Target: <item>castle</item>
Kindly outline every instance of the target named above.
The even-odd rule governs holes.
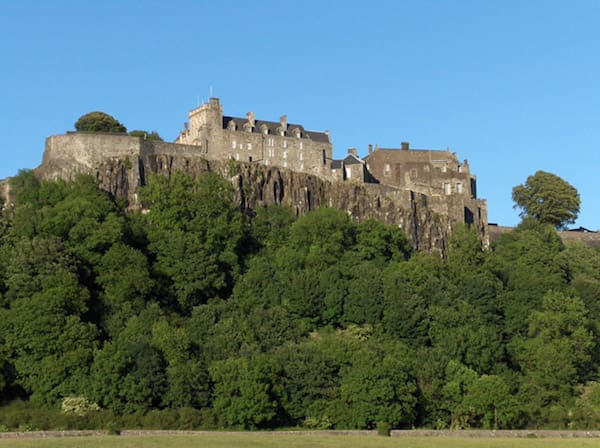
[[[385,149],[369,145],[368,154],[364,159],[359,159],[356,148],[350,148],[346,157],[340,161],[332,158],[333,149],[328,132],[307,131],[302,125],[288,123],[286,115],[282,115],[279,122],[256,120],[254,112],[248,112],[245,118],[224,116],[219,98],[211,98],[208,102],[189,112],[189,120],[175,142],[181,144],[197,146],[199,153],[208,160],[231,160],[286,168],[296,172],[312,174],[333,182],[354,182],[384,186],[391,190],[408,191],[425,195],[430,198],[429,205],[436,211],[445,215],[451,215],[454,220],[471,224],[476,220],[487,222],[486,202],[476,198],[476,177],[471,174],[467,160],[460,162],[455,153],[445,150],[410,149],[409,143],[403,142],[400,149]]]
[[[232,180],[240,206],[250,212],[258,207],[280,204],[292,207],[297,214],[303,214],[323,205],[343,210],[353,219],[361,220],[373,218],[402,228],[417,250],[444,250],[454,224],[469,224],[475,228],[486,246],[488,241],[487,210],[486,201],[476,197],[476,178],[471,173],[467,161],[459,161],[456,155],[448,150],[411,149],[408,143],[402,143],[400,148],[392,149],[369,146],[367,155],[361,159],[352,147],[342,160],[333,159],[333,148],[328,132],[311,131],[298,124],[288,123],[285,114],[278,122],[257,120],[251,111],[244,118],[224,116],[219,99],[211,98],[209,102],[189,112],[189,121],[173,143],[152,140],[120,134],[71,132],[47,137],[42,164],[34,171],[40,179],[72,179],[79,174],[90,174],[96,178],[100,187],[116,196],[126,198],[131,209],[145,209],[138,199],[138,188],[146,184],[148,175],[153,173],[169,176],[175,171],[183,171],[195,176],[207,171],[215,171]],[[9,181],[0,181],[0,194],[10,203]],[[237,169],[231,172],[232,160]]]

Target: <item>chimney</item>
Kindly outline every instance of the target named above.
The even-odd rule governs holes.
[[[246,114],[248,122],[253,129],[255,125],[255,117],[254,112],[249,112]]]
[[[373,153],[373,146],[374,145],[370,144],[368,146],[368,153],[369,155]]]
[[[350,154],[356,156],[357,156],[357,149],[353,147],[352,148],[348,148],[348,154]]]
[[[188,130],[189,127],[189,123],[188,122],[184,122],[184,130]]]
[[[409,150],[409,142],[401,142],[401,149],[407,151],[405,150]]]
[[[280,122],[282,130],[285,132],[287,131],[287,117],[286,115],[282,115],[280,118]]]

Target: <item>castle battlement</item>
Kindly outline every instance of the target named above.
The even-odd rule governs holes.
[[[168,175],[179,169],[194,175],[215,169],[225,176],[231,176],[229,160],[238,161],[243,172],[255,173],[257,179],[265,179],[269,186],[256,184],[256,196],[248,199],[240,188],[240,202],[243,207],[283,203],[291,205],[301,214],[317,206],[326,204],[344,209],[356,219],[375,217],[387,223],[401,225],[419,247],[435,246],[436,237],[417,234],[407,214],[426,209],[434,216],[445,217],[436,224],[420,224],[419,229],[434,228],[437,235],[444,235],[454,223],[473,224],[486,241],[487,209],[485,200],[477,199],[476,178],[471,172],[467,160],[460,161],[456,153],[445,150],[411,149],[409,143],[403,141],[399,148],[380,148],[369,145],[367,156],[360,158],[356,148],[350,148],[343,159],[333,159],[333,148],[328,131],[307,130],[302,124],[290,122],[285,114],[276,121],[258,119],[252,111],[241,117],[223,115],[219,98],[211,98],[208,102],[189,112],[189,121],[173,143],[148,140],[123,134],[73,132],[47,137],[42,165],[35,170],[38,177],[46,179],[72,179],[79,174],[92,174],[103,188],[116,196],[126,196],[132,208],[144,207],[138,202],[137,189],[145,183],[149,173]],[[0,185],[4,198],[10,198],[9,183]],[[234,184],[242,181],[232,176]],[[430,242],[422,246],[423,237]]]

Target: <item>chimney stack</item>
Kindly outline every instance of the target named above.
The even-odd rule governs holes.
[[[280,118],[280,124],[283,131],[286,132],[287,130],[287,117],[286,115],[282,115]]]
[[[352,147],[353,148],[348,148],[348,154],[350,154],[356,156],[357,156],[357,149]]]
[[[253,129],[255,126],[255,117],[254,112],[249,112],[246,114],[248,122]]]
[[[374,145],[370,144],[368,146],[368,153],[369,155],[373,153],[373,146]]]
[[[401,142],[401,149],[404,150],[409,150],[409,142]]]

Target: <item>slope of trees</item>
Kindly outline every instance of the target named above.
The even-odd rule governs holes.
[[[504,235],[490,251],[483,251],[476,235],[466,227],[455,230],[446,257],[414,253],[401,231],[374,221],[352,222],[344,212],[324,208],[297,219],[289,208],[275,207],[260,209],[250,218],[235,207],[233,190],[226,180],[210,173],[195,180],[181,174],[151,178],[140,195],[149,208],[148,214],[129,213],[85,176],[74,182],[38,182],[31,172],[23,171],[12,181],[17,205],[4,210],[0,219],[0,384],[3,409],[0,424],[10,429],[28,421],[35,427],[102,427],[118,421],[120,425],[174,428],[222,427],[233,428],[269,428],[288,425],[312,428],[374,428],[382,421],[394,428],[424,427],[445,428],[596,427],[600,421],[600,386],[596,385],[600,364],[597,346],[600,336],[600,251],[582,245],[564,246],[551,226],[527,220],[511,234]]]

